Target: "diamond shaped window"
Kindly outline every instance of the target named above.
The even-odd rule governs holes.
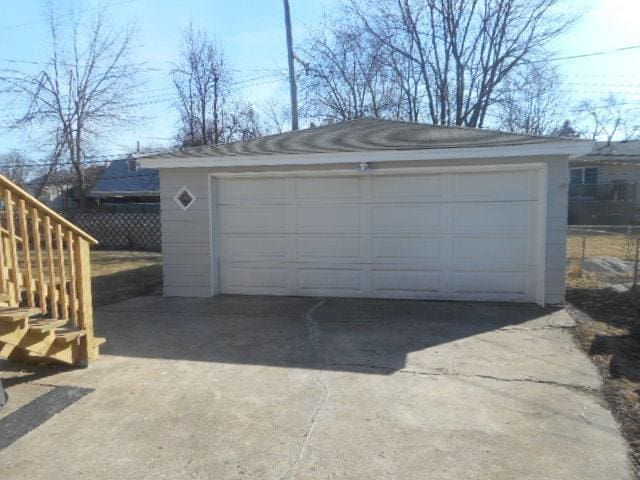
[[[195,202],[196,198],[186,187],[182,187],[176,195],[174,199],[179,206],[185,211]]]

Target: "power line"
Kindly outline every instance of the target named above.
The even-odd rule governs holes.
[[[140,97],[139,100],[134,98],[132,103],[123,104],[119,106],[129,108],[152,105],[170,102],[168,101],[177,100],[175,94],[166,93],[168,94],[160,94],[147,97]],[[276,78],[268,76],[261,77],[257,77],[243,81],[236,82],[232,82],[231,85],[242,85],[246,88],[256,87],[281,81],[284,79],[279,76]],[[14,117],[9,115],[0,115],[0,120],[7,121],[11,121]],[[0,128],[6,129],[16,128],[8,125],[0,125]],[[266,80],[262,82],[252,83],[248,83],[264,79],[268,79],[273,78],[270,80]],[[16,111],[16,109],[8,111]]]
[[[0,31],[4,30],[8,30],[28,26],[35,25],[40,23],[44,23],[49,20],[45,18],[40,19],[32,21],[19,24],[0,26]],[[107,8],[111,8],[117,6],[125,4],[131,3],[135,0],[125,0],[120,2],[119,2],[108,5]],[[80,9],[80,13],[86,12],[88,9]]]
[[[640,49],[640,45],[633,45],[611,49],[587,53],[553,58],[533,61],[528,63],[536,64],[534,63],[544,63],[553,61],[570,60],[574,59],[587,58],[597,56],[608,55],[606,54],[616,53],[633,50]]]
[[[175,70],[175,66],[172,62],[166,61],[167,67],[147,66],[142,66],[136,67],[135,64],[128,64],[126,68],[132,68],[138,71],[170,73]],[[40,66],[47,66],[53,63],[50,61],[41,61],[11,58],[1,57],[0,62],[15,64],[24,64]],[[266,74],[276,75],[283,75],[278,69],[272,68],[265,68],[263,69],[229,69],[230,72],[242,73],[247,72],[262,72]],[[91,65],[92,68],[105,69],[120,69],[125,68],[124,66]],[[90,65],[84,64],[79,64],[67,62],[60,62],[60,64],[69,67],[78,67],[85,68]],[[14,70],[6,70],[9,71],[16,71]]]

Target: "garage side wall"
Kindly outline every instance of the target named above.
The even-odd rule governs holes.
[[[160,181],[164,296],[207,297],[212,295],[212,274],[210,216],[210,197],[208,172],[203,169],[160,169]],[[185,211],[173,199],[184,186],[197,200]]]
[[[548,163],[547,208],[547,222],[545,292],[545,304],[560,304],[564,302],[565,290],[566,249],[567,229],[568,189],[569,178],[568,159],[555,159]]]

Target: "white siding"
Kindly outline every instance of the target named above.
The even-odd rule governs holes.
[[[161,188],[162,230],[164,261],[164,293],[168,296],[188,296],[205,297],[213,294],[213,267],[210,223],[211,209],[209,170],[200,168],[160,169]],[[547,304],[561,303],[564,299],[565,288],[564,284],[565,268],[568,162],[565,158],[546,158],[548,169],[546,255],[545,283]],[[185,212],[174,202],[174,197],[184,185],[197,197],[196,202]],[[347,182],[336,182],[333,186],[336,199],[349,194]],[[279,246],[264,244],[262,254],[277,256],[284,254],[278,250]],[[483,159],[454,162],[458,165],[505,163],[504,160],[492,162]],[[259,193],[277,198],[284,193],[272,184],[272,191]],[[420,165],[412,161],[412,166],[454,165],[450,162],[426,162]],[[521,158],[513,163],[546,161],[541,157]],[[456,186],[470,195],[474,195],[473,184]],[[263,227],[267,230],[279,220],[271,218]],[[350,256],[349,245],[345,243],[340,254]],[[428,285],[431,278],[416,278],[416,282]],[[395,281],[387,275],[379,278],[380,283]],[[510,195],[513,186],[507,183],[503,192]],[[316,272],[309,272],[309,282],[315,279]],[[306,195],[313,197],[313,189],[305,189]],[[404,192],[411,190],[412,185],[404,185]],[[378,246],[382,255],[386,246],[382,244]],[[313,232],[314,225],[308,225],[309,231]],[[260,273],[255,271],[256,281]],[[380,195],[384,195],[384,190],[380,190]],[[222,244],[221,249],[229,248]],[[405,245],[406,250],[412,245]]]
[[[565,290],[566,248],[567,231],[568,187],[569,180],[568,159],[564,158],[548,162],[547,221],[546,255],[545,300],[547,304],[559,304],[564,302]]]
[[[160,176],[164,292],[165,296],[208,297],[212,295],[212,271],[210,217],[210,196],[208,172],[195,169],[161,169]],[[173,199],[184,185],[197,198],[187,211],[183,211]]]

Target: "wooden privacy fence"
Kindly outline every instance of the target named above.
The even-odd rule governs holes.
[[[62,213],[66,218],[96,238],[99,242],[98,248],[110,250],[124,250],[161,251],[161,225],[159,212],[117,212],[91,211],[89,212],[68,212]]]

